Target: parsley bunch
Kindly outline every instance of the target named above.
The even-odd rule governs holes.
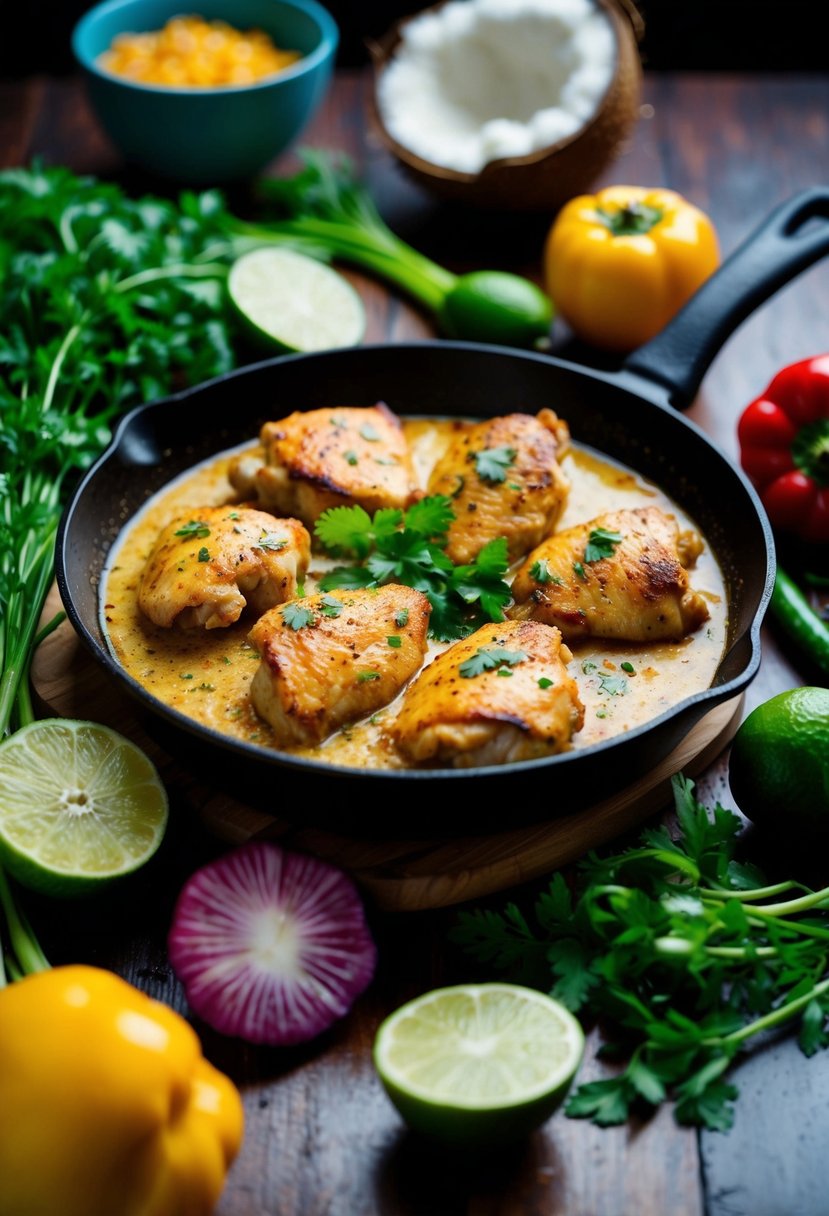
[[[451,937],[478,959],[542,987],[573,1010],[601,1020],[610,1038],[602,1054],[627,1062],[616,1076],[581,1085],[568,1100],[567,1114],[603,1125],[622,1123],[634,1107],[655,1108],[672,1095],[677,1121],[723,1131],[732,1125],[736,1088],[723,1076],[746,1042],[759,1033],[799,1018],[801,1048],[807,1056],[829,1044],[829,888],[814,892],[791,880],[765,886],[759,871],[734,859],[740,820],[717,804],[710,816],[693,795],[693,782],[680,777],[673,779],[679,834],[674,840],[664,827],[644,832],[640,846],[602,858],[591,853],[579,868],[574,893],[559,873],[534,905],[535,928],[514,904],[501,915],[487,910],[463,913]]]
[[[320,587],[325,591],[400,583],[425,593],[431,604],[430,635],[445,642],[463,637],[487,621],[503,621],[503,608],[511,599],[510,589],[503,579],[508,567],[507,539],[497,538],[484,546],[473,563],[456,566],[444,551],[449,527],[455,517],[450,499],[439,494],[423,499],[406,510],[380,509],[371,517],[361,506],[335,507],[324,512],[315,525],[315,534],[330,553],[357,557],[363,564],[337,568],[321,578]]]
[[[234,362],[224,315],[223,284],[226,266],[211,250],[217,240],[225,247],[226,212],[216,192],[183,195],[179,204],[151,198],[129,200],[118,187],[79,177],[62,168],[37,168],[0,172],[0,367],[0,737],[33,718],[26,678],[43,603],[52,579],[54,538],[65,492],[78,470],[86,468],[108,444],[112,420],[126,408],[228,370]]]

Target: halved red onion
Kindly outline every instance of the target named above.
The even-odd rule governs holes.
[[[258,1044],[287,1045],[310,1040],[343,1016],[373,977],[377,951],[366,925],[362,903],[353,882],[342,871],[306,855],[289,852],[273,844],[253,842],[200,869],[187,881],[177,901],[168,943],[171,962],[183,984],[191,1009],[214,1029]]]

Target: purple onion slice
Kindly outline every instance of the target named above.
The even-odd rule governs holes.
[[[308,856],[289,852],[273,844],[253,842],[198,870],[186,883],[177,901],[168,943],[171,962],[183,984],[192,1011],[219,1032],[261,1044],[288,1045],[310,1040],[346,1014],[373,976],[377,953],[366,924],[362,903],[353,882],[341,870]]]

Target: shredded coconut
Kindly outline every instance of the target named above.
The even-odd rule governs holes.
[[[400,46],[379,80],[378,103],[386,129],[401,144],[430,163],[464,172],[478,173],[488,161],[531,153],[574,134],[592,117],[612,81],[617,53],[615,36],[607,15],[591,0],[453,0],[437,12],[423,14],[406,25]]]

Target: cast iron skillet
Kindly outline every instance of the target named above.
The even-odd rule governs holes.
[[[442,342],[356,348],[269,360],[134,411],[123,420],[108,451],[85,476],[65,512],[58,539],[57,572],[62,597],[72,623],[100,663],[149,711],[149,724],[168,751],[196,767],[201,775],[282,816],[355,833],[435,833],[447,835],[494,830],[577,809],[631,782],[667,755],[707,711],[746,688],[760,664],[759,627],[773,586],[774,564],[771,530],[752,488],[699,429],[674,411],[689,404],[712,358],[732,330],[769,295],[829,250],[829,190],[813,190],[784,203],[699,292],[665,331],[630,357],[618,373],[601,373],[542,355],[471,344]],[[382,399],[397,413],[476,417],[551,406],[568,421],[574,438],[618,459],[655,481],[698,522],[715,551],[725,575],[729,607],[728,639],[713,684],[648,723],[601,744],[543,759],[488,768],[364,771],[297,758],[224,737],[154,700],[109,654],[98,621],[98,581],[107,552],[124,523],[165,483],[200,460],[255,436],[262,422],[296,410],[338,405],[370,406]]]

